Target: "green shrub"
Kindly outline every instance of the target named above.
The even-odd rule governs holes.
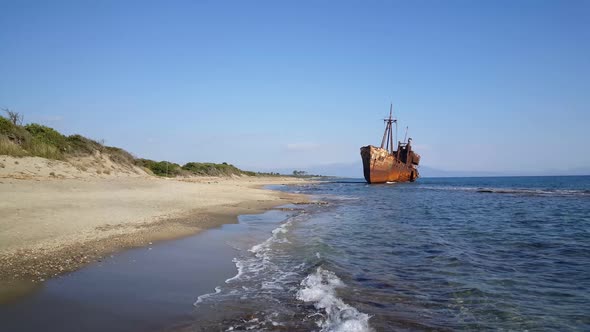
[[[4,135],[13,142],[17,144],[22,144],[27,142],[31,140],[31,136],[29,132],[24,129],[23,127],[15,125],[9,120],[4,117],[0,116],[0,134]]]
[[[62,152],[66,152],[68,149],[68,142],[66,137],[52,128],[38,124],[33,123],[27,125],[24,127],[37,141],[56,148]]]
[[[219,164],[211,163],[207,163],[189,162],[181,168],[195,175],[220,176],[239,175],[243,173],[240,169],[230,164],[225,163]]]
[[[15,143],[6,136],[4,134],[0,134],[0,155],[8,155],[10,156],[21,157],[29,155],[29,153],[23,149],[22,148],[21,146]]]
[[[188,171],[191,175],[210,176],[220,176],[243,175],[247,175],[254,176],[257,175],[253,172],[244,171],[232,165],[225,162],[221,164],[211,163],[207,163],[189,162],[182,167],[182,169]]]
[[[17,126],[16,126],[6,118],[2,116],[0,116],[0,134],[2,134],[6,135],[12,133]]]
[[[64,136],[51,128],[36,124],[31,124],[24,127],[15,125],[7,119],[0,116],[0,133],[2,140],[0,150],[0,154],[16,156],[26,156],[30,155],[53,159],[63,159],[63,152],[67,146]]]
[[[45,158],[50,159],[64,160],[64,154],[55,146],[47,143],[41,140],[36,137],[34,137],[30,142],[23,145],[23,146],[31,155]]]
[[[67,150],[69,154],[74,155],[85,155],[92,154],[96,151],[103,151],[103,146],[99,143],[93,140],[87,138],[83,136],[77,134],[75,135],[71,135],[66,138],[68,144],[68,148]]]
[[[24,126],[16,125],[6,118],[0,115],[0,154],[15,156],[37,156],[52,159],[64,160],[68,156],[92,155],[97,151],[104,153],[115,163],[129,165],[133,164],[143,167],[155,175],[173,177],[181,175],[214,176],[221,176],[242,175],[257,176],[254,172],[243,171],[236,167],[225,162],[221,164],[190,162],[183,166],[167,161],[155,161],[147,159],[137,159],[128,152],[120,148],[105,146],[98,142],[80,135],[71,135],[66,137],[57,131],[49,127],[35,123]],[[97,173],[101,174],[103,172],[97,169]]]
[[[135,158],[128,152],[123,149],[115,147],[105,146],[104,148],[105,150],[108,154],[111,160],[116,163],[125,164],[134,164]]]
[[[4,134],[5,135],[9,134],[13,132],[15,127],[18,127],[11,122],[9,120],[2,116],[0,116],[0,134]]]
[[[174,177],[178,175],[182,174],[182,168],[177,164],[165,161],[156,162],[152,160],[146,159],[136,159],[134,163],[138,166],[144,167],[150,170],[154,174],[160,176]]]
[[[256,175],[259,176],[272,176],[277,177],[284,176],[277,172],[257,172]]]
[[[230,164],[224,163],[220,164],[212,163],[206,163],[190,162],[181,167],[177,164],[165,161],[161,161],[159,162],[147,159],[135,159],[135,165],[146,168],[154,174],[160,176],[165,176],[172,177],[180,175],[214,176],[221,176],[240,175],[244,174],[252,176],[257,174],[253,172],[245,172]]]

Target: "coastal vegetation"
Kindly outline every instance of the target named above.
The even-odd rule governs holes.
[[[244,171],[238,168],[233,165],[224,162],[220,164],[212,163],[206,163],[190,162],[181,167],[182,169],[196,175],[213,175],[222,176],[241,175],[243,174],[253,176],[257,174],[249,171]]]
[[[176,163],[165,161],[157,161],[139,158],[134,161],[135,165],[145,168],[155,175],[165,177],[188,176],[230,176],[234,175],[238,176],[242,175],[255,176],[258,174],[254,172],[245,171],[225,162],[220,164],[214,163],[189,162],[182,166]]]
[[[65,136],[54,129],[46,126],[34,123],[28,124],[23,126],[0,115],[0,154],[19,157],[30,156],[34,156],[58,160],[67,160],[68,157],[74,157],[92,155],[98,152],[107,154],[113,162],[124,164],[133,164],[135,159],[130,153],[122,149],[115,147],[106,146],[98,142],[80,135],[75,135]]]
[[[306,178],[324,177],[328,177],[327,176],[311,174],[306,171],[300,170],[295,170],[291,173],[293,177]]]
[[[167,161],[157,161],[135,157],[130,153],[121,148],[109,146],[78,134],[66,136],[54,129],[43,125],[34,123],[22,125],[22,114],[8,110],[4,110],[8,117],[0,116],[0,155],[8,155],[18,157],[35,156],[50,159],[66,161],[70,158],[90,156],[101,154],[109,158],[112,162],[123,165],[133,165],[138,166],[157,176],[167,177],[188,176],[238,176],[245,175],[249,176],[266,175],[271,173],[258,173],[242,170],[233,165],[224,162],[220,164],[214,163],[190,162],[183,165]]]

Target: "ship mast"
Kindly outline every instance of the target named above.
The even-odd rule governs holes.
[[[397,119],[394,119],[392,115],[392,104],[390,104],[390,111],[389,118],[383,120],[386,124],[386,126],[382,140],[381,146],[382,150],[383,148],[387,150],[390,154],[393,154],[394,150],[393,135],[393,131],[392,124],[395,123],[396,127],[395,136],[397,141]]]
[[[408,130],[408,125],[406,128],[404,139],[404,143],[406,143],[407,136]]]

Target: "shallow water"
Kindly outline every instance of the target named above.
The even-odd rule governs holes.
[[[358,180],[323,183],[282,189],[310,194],[330,205],[316,207],[290,217],[260,242],[235,245],[237,274],[219,285],[215,292],[196,303],[192,319],[174,328],[182,330],[261,330],[276,331],[311,330],[334,331],[449,330],[590,330],[590,241],[590,177],[513,177],[505,178],[426,179],[409,184],[367,185]]]
[[[163,242],[145,247],[124,251],[77,271],[50,280],[40,285],[36,292],[13,303],[0,305],[0,331],[158,331],[190,316],[194,308],[192,304],[196,301],[199,295],[207,292],[219,283],[235,274],[235,265],[231,262],[235,250],[227,244],[237,242],[250,236],[249,226],[243,224],[230,224],[182,239]],[[285,214],[277,211],[269,211],[270,219],[279,221],[285,218]],[[267,230],[273,230],[271,224]],[[252,241],[259,240],[254,236]]]

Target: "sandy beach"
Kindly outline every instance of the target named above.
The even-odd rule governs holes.
[[[284,177],[203,177],[171,179],[154,177],[137,170],[114,169],[110,174],[83,171],[67,163],[51,161],[52,165],[48,167],[47,160],[39,158],[14,158],[2,156],[0,171],[0,264],[0,279],[5,282],[21,281],[38,282],[78,268],[119,250],[126,248],[148,245],[155,241],[177,238],[193,234],[205,229],[236,221],[236,215],[258,213],[266,209],[286,203],[305,201],[305,197],[262,189],[263,185],[301,183],[306,180]]]

